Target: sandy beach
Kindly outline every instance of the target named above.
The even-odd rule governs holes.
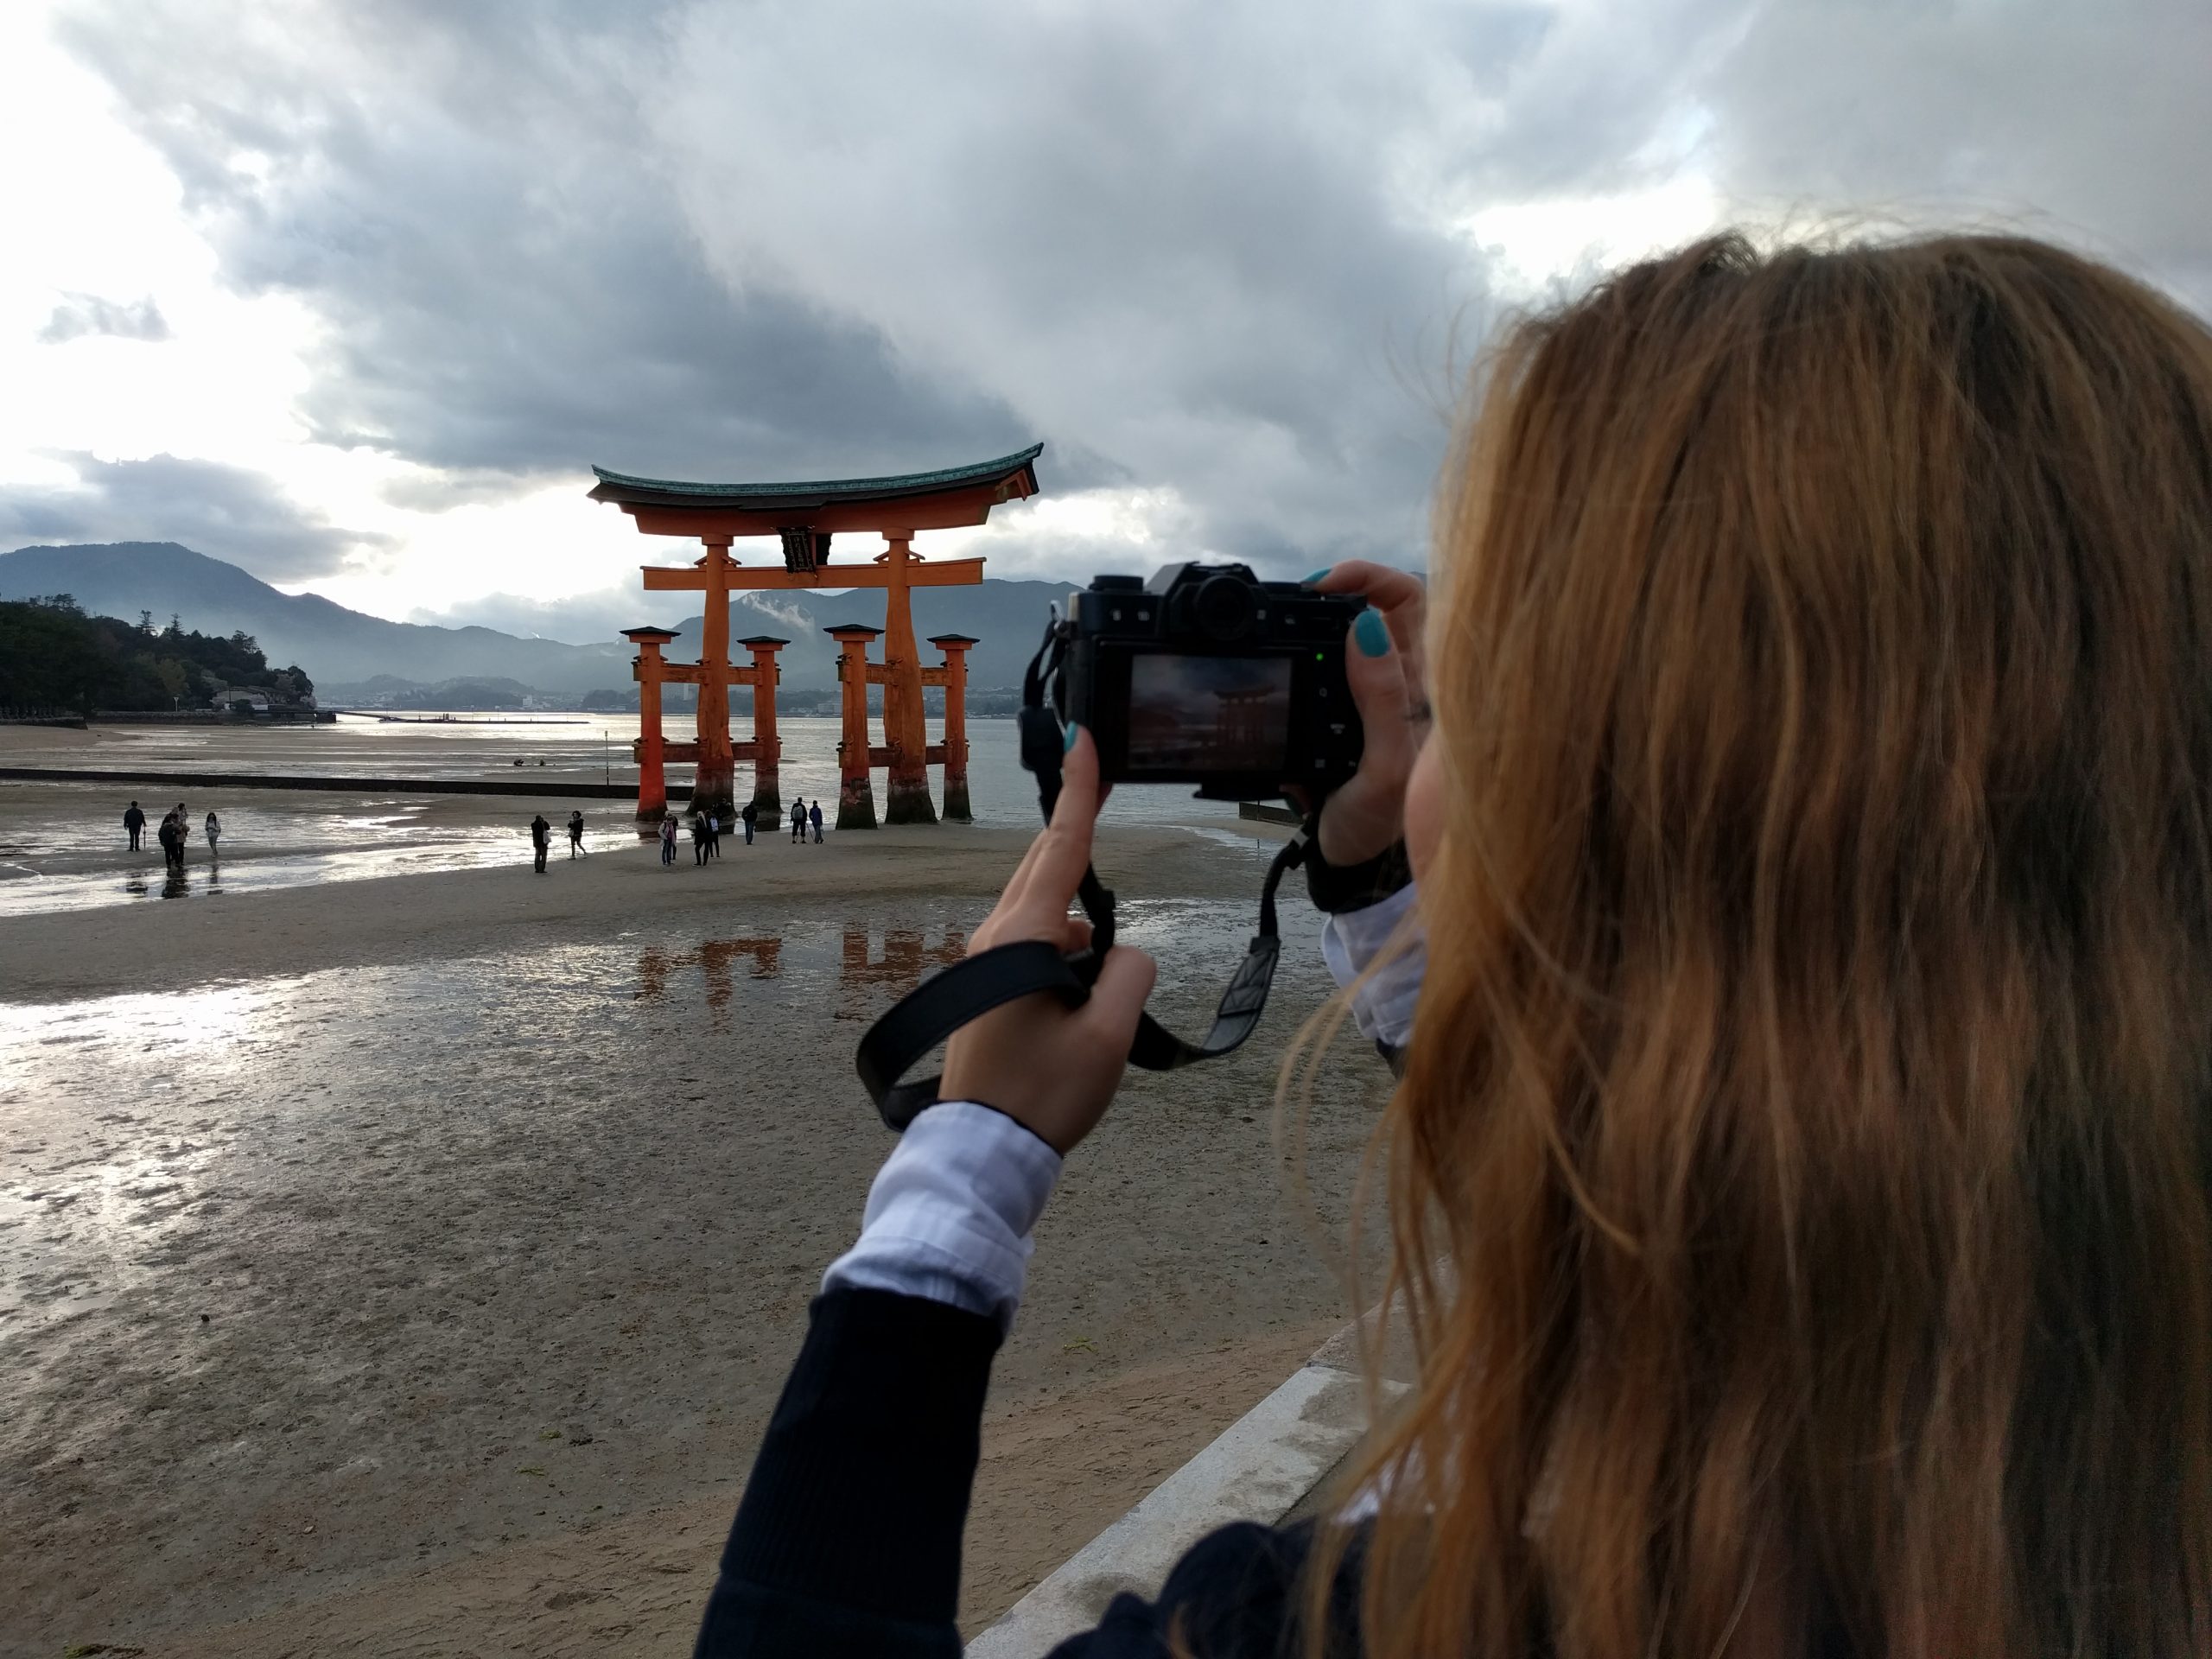
[[[594,852],[536,876],[513,828],[531,803],[433,798],[438,835],[496,849],[474,866],[314,874],[321,825],[371,817],[353,799],[289,798],[213,890],[198,849],[187,894],[132,893],[108,786],[0,785],[0,842],[92,899],[0,913],[0,1575],[12,1602],[0,1655],[50,1655],[75,1643],[181,1654],[683,1653],[741,1482],[824,1265],[853,1236],[868,1181],[889,1144],[851,1075],[851,1047],[872,1016],[962,946],[1029,838],[1024,828],[952,825],[727,846],[721,862],[664,869],[606,802],[592,803]],[[965,1629],[984,1623],[1276,1384],[1345,1313],[1329,1255],[1383,1079],[1354,1040],[1306,1128],[1310,1198],[1291,1198],[1272,1125],[1274,1071],[1298,1022],[1326,993],[1311,912],[1293,903],[1275,1007],[1247,1052],[1179,1077],[1135,1074],[1046,1215],[1028,1302],[997,1367],[962,1605]],[[1125,895],[1125,937],[1162,959],[1156,1014],[1195,1033],[1244,944],[1268,845],[1168,817],[1103,833],[1100,872]],[[63,872],[40,823],[99,823]],[[73,734],[10,752],[65,765]],[[424,844],[419,823],[380,854],[393,857]],[[252,864],[308,877],[253,885]]]

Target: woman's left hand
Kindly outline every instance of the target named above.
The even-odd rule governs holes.
[[[1039,992],[995,1008],[964,1027],[950,1039],[938,1095],[944,1100],[972,1100],[1012,1116],[1065,1156],[1100,1122],[1119,1084],[1140,1014],[1155,980],[1156,966],[1146,953],[1118,945],[1107,952],[1088,1001],[1072,1010],[1050,993]],[[1072,726],[1059,795],[1050,825],[1032,845],[995,909],[969,941],[970,955],[1014,941],[1038,938],[1071,951],[1089,944],[1090,924],[1068,913],[1090,858],[1099,798],[1096,753],[1089,733]]]

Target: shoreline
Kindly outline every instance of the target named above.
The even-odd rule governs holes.
[[[853,1047],[870,1019],[963,946],[1033,837],[1028,824],[884,827],[799,848],[769,832],[703,866],[664,868],[623,821],[598,852],[534,873],[515,809],[454,800],[378,815],[357,798],[301,794],[257,823],[218,896],[196,856],[191,898],[0,915],[1,1332],[16,1360],[0,1381],[0,1576],[22,1587],[0,1659],[96,1642],[178,1654],[391,1653],[434,1646],[645,1655],[687,1642],[730,1513],[827,1262],[849,1243],[888,1140],[853,1076]],[[1328,990],[1308,912],[1292,907],[1273,1008],[1253,1043],[1194,1074],[1133,1074],[1046,1212],[1023,1314],[996,1364],[961,1616],[976,1630],[1277,1384],[1345,1311],[1332,1257],[1382,1073],[1346,1046],[1345,1087],[1325,1098],[1302,1133],[1311,1181],[1288,1181],[1272,1134],[1275,1066],[1300,1020]],[[1125,938],[1161,963],[1153,1011],[1175,1030],[1202,1030],[1247,936],[1274,830],[1231,835],[1197,818],[1102,824],[1096,866],[1121,895]],[[0,787],[0,836],[49,848],[22,882],[111,880],[136,868],[86,789]],[[391,836],[462,837],[499,863],[257,888],[247,873]]]

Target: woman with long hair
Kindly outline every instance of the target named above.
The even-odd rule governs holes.
[[[1429,594],[1375,566],[1339,565],[1316,585],[1376,600],[1349,656],[1370,742],[1359,779],[1323,808],[1316,886],[1363,1029],[1403,1045],[1402,1077],[1381,1126],[1394,1294],[1419,1357],[1415,1388],[1376,1428],[1332,1518],[1290,1530],[1236,1527],[1198,1546],[1152,1600],[1124,1596],[1064,1654],[1709,1656],[2202,1655],[2212,1650],[2212,340],[2202,322],[2106,266],[2016,237],[1957,237],[1766,252],[1727,236],[1630,269],[1506,338],[1446,470]],[[990,1356],[1018,1299],[1029,1232],[1060,1165],[1108,1107],[1152,967],[1121,947],[1080,1010],[1035,997],[979,1019],[950,1045],[941,1105],[920,1116],[876,1182],[860,1243],[835,1266],[732,1534],[700,1651],[952,1654],[959,1539]],[[1073,730],[1059,809],[973,945],[1080,936],[1066,910],[1090,844],[1096,756]],[[1400,838],[1413,884],[1390,892]]]

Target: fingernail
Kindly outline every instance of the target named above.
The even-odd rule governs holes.
[[[1353,626],[1354,639],[1363,655],[1371,658],[1380,657],[1389,650],[1390,642],[1387,626],[1379,612],[1369,608],[1358,613]]]
[[[1310,573],[1300,580],[1302,585],[1312,586],[1326,577],[1333,567],[1322,567]]]
[[[1071,721],[1065,727],[1064,735],[1064,752],[1071,752],[1076,745],[1080,730],[1079,725]]]

